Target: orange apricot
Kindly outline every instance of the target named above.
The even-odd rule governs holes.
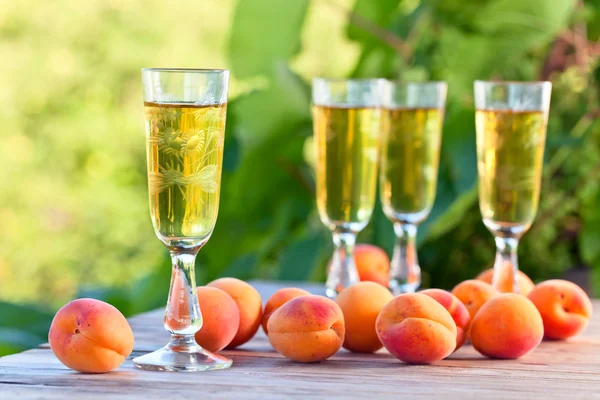
[[[332,300],[322,296],[312,295],[306,295],[292,299],[276,310],[268,320],[268,338],[275,350],[286,357],[299,362],[316,362],[324,360],[335,354],[341,347],[344,340],[345,328],[343,313],[338,304]]]
[[[377,283],[373,282],[363,281],[355,284],[342,290],[335,300],[343,312],[346,332],[343,347],[353,352],[366,353],[374,352],[382,347],[375,328],[375,324],[380,311],[387,303],[393,299],[393,296],[388,289]]]
[[[498,291],[489,284],[478,280],[466,280],[454,287],[451,293],[459,299],[466,307],[469,312],[472,321],[478,310],[486,303],[486,302],[500,294]]]
[[[231,296],[222,290],[215,287],[201,286],[197,290],[203,322],[201,329],[195,335],[196,342],[201,346],[209,351],[216,352],[221,350],[230,344],[238,331],[240,320],[239,310],[237,305]]]
[[[294,298],[305,295],[310,295],[311,293],[305,290],[298,288],[283,288],[278,290],[270,297],[265,305],[263,313],[262,322],[262,327],[265,333],[268,334],[268,321],[272,313],[288,301]]]
[[[127,321],[120,311],[111,305],[99,300],[87,298],[83,298],[72,301],[61,308],[56,314],[51,324],[48,337],[51,350],[64,365],[76,371],[88,373],[104,373],[116,369],[129,355],[133,351],[134,339],[133,333]]]
[[[566,339],[579,334],[585,329],[592,315],[592,305],[590,300],[586,293],[577,285],[568,281],[555,279],[545,281],[538,284],[528,296],[540,313],[543,321],[544,329],[544,337],[551,339]]]
[[[369,244],[359,244],[355,246],[354,255],[356,265],[360,281],[370,281],[378,283],[386,287],[388,286],[389,278],[390,261],[388,255],[384,250],[377,246]]]
[[[234,278],[220,278],[209,283],[207,286],[219,288],[231,296],[238,306],[240,319],[237,333],[227,348],[235,348],[249,341],[255,334],[261,324],[262,316],[262,301],[259,292],[249,284],[241,280]]]
[[[431,297],[443,306],[449,312],[457,327],[457,337],[455,350],[459,349],[464,343],[466,341],[467,331],[470,321],[470,315],[465,305],[455,296],[450,292],[440,289],[428,289],[418,292]]]
[[[538,346],[543,338],[544,330],[542,319],[534,304],[526,297],[518,294],[506,293],[493,298],[483,305],[472,320],[470,331],[470,339],[474,348],[482,354],[490,358],[515,359],[526,355]]]
[[[376,331],[381,342],[390,353],[403,362],[414,364],[429,364],[443,359],[452,353],[456,347],[457,335],[456,325],[449,312],[439,303],[429,296],[419,293],[406,293],[398,296],[384,306],[379,315],[376,322]]]

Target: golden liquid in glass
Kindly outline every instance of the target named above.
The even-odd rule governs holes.
[[[208,239],[215,225],[218,213],[226,112],[226,104],[203,106],[185,103],[161,104],[145,102],[145,117],[147,148],[147,162],[151,218],[155,230],[161,240],[169,245],[176,244],[180,241],[186,245],[200,244]]]
[[[366,226],[372,214],[375,202],[380,138],[381,110],[376,108],[352,108],[313,106],[314,132],[316,151],[317,202],[321,219],[330,229],[341,228],[358,231]]]
[[[514,229],[520,231],[526,230],[534,220],[538,206],[540,191],[546,131],[546,118],[543,112],[529,111],[523,112],[476,110],[477,146],[480,208],[484,222],[489,229]]]
[[[381,197],[385,214],[393,221],[409,223],[417,223],[422,221],[432,208],[435,199],[444,112],[440,109],[411,108],[383,109],[383,116],[384,138],[382,148],[382,158],[380,174],[381,190]]]

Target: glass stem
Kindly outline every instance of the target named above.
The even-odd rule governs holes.
[[[496,247],[496,253],[492,283],[495,288],[502,292],[509,292],[520,293],[518,282],[518,266],[517,251],[519,239],[512,237],[495,237]]]
[[[172,341],[180,342],[188,342],[195,343],[192,336],[202,327],[202,318],[196,289],[195,274],[195,260],[198,249],[182,251],[171,251],[172,265],[172,278],[164,320],[165,329],[169,331],[172,335]]]
[[[356,241],[356,233],[351,231],[333,231],[333,240],[335,248],[326,284],[326,293],[329,298],[334,298],[345,288],[359,281],[358,274],[353,254]]]
[[[396,237],[395,245],[390,267],[390,277],[389,288],[395,296],[402,293],[410,293],[415,292],[420,285],[421,281],[421,273],[417,258],[416,241],[417,229],[416,225],[396,222],[394,225],[394,230]]]

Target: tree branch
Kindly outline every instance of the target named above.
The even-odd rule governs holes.
[[[343,14],[348,18],[349,24],[353,25],[375,37],[385,43],[393,49],[408,62],[412,57],[413,52],[410,46],[405,43],[402,39],[392,32],[379,26],[370,20],[342,6],[331,0],[321,0],[326,4],[338,12]]]

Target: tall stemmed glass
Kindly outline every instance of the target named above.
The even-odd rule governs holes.
[[[194,335],[203,325],[196,288],[194,266],[197,252],[210,238],[217,219],[222,165],[229,73],[224,70],[168,69],[142,69],[145,112],[148,181],[151,219],[157,236],[169,249],[172,260],[172,278],[164,320],[165,329],[171,333],[171,340],[166,346],[152,353],[133,359],[137,368],[159,371],[199,371],[228,368],[233,361],[203,349],[195,342]]]
[[[335,80],[316,78],[313,82],[312,94],[313,100],[314,136],[316,160],[317,204],[321,220],[332,232],[335,249],[326,284],[326,295],[332,299],[343,289],[359,281],[353,254],[357,234],[367,225],[373,212],[376,196],[377,173],[380,139],[380,80]]]
[[[494,266],[493,285],[501,291],[519,292],[517,250],[519,239],[529,228],[534,220],[538,208],[546,132],[551,90],[551,82],[498,82],[476,81],[474,85],[476,114],[477,151],[479,182],[479,204],[484,224],[494,236],[497,248]]]
[[[386,81],[383,86],[383,115],[384,137],[382,149],[380,176],[380,194],[384,213],[394,226],[396,241],[391,262],[389,288],[395,294],[413,292],[420,286],[421,278],[420,269],[417,258],[416,243],[417,226],[429,215],[435,199],[447,86],[444,82],[409,83]]]

